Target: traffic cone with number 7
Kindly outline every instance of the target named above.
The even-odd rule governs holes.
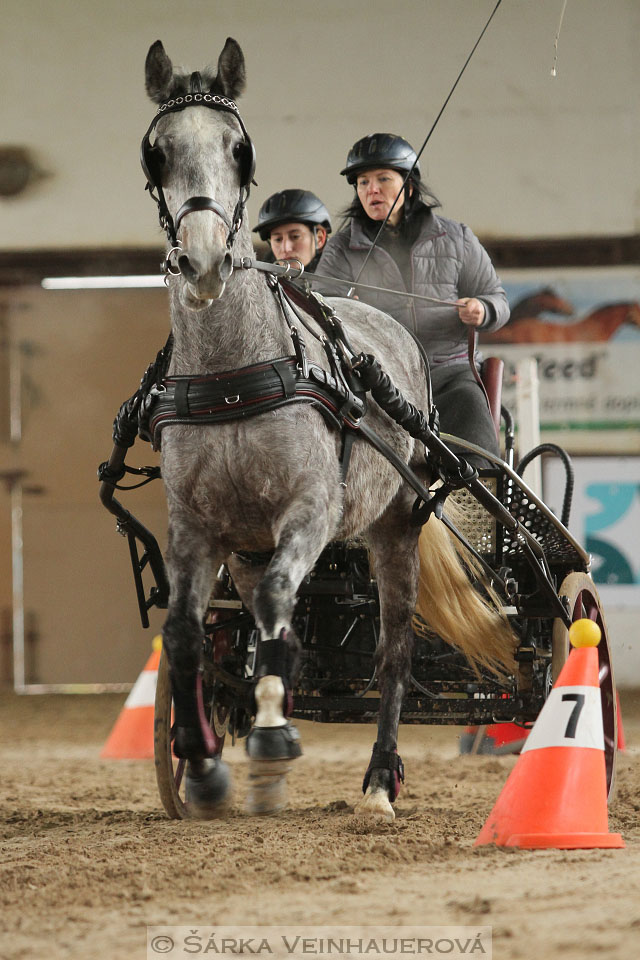
[[[555,684],[489,817],[475,842],[475,846],[491,844],[508,847],[574,849],[625,847],[622,836],[608,832],[607,796],[602,712],[599,684],[597,646],[600,640],[600,629],[594,621],[583,619],[574,622],[569,631],[572,650]]]

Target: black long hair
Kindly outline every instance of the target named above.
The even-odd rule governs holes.
[[[405,187],[405,200],[401,225],[407,224],[415,212],[425,209],[429,210],[441,206],[440,201],[425,183],[419,178],[411,176]],[[357,194],[357,189],[354,185],[354,196],[350,204],[339,212],[341,219],[339,230],[344,230],[350,223],[352,219],[358,220],[368,233],[377,231],[381,223],[372,219],[367,215]],[[406,190],[410,184],[414,187],[410,197],[406,197]]]

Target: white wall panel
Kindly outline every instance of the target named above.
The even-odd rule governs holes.
[[[196,69],[215,61],[227,35],[234,35],[246,52],[249,87],[241,108],[258,149],[258,183],[249,208],[254,222],[260,202],[272,191],[290,185],[308,186],[323,197],[333,214],[349,200],[349,190],[338,175],[350,143],[365,133],[383,129],[398,131],[420,145],[493,6],[493,0],[348,0],[244,0],[224,5],[202,0],[113,2],[98,0],[4,0],[2,22],[0,72],[3,94],[2,143],[29,146],[52,175],[19,198],[0,200],[1,249],[152,244],[161,239],[138,165],[138,143],[153,113],[143,90],[143,62],[150,43],[161,37],[174,63]],[[424,169],[447,214],[466,221],[479,233],[516,237],[625,233],[638,230],[640,199],[636,175],[640,157],[638,40],[640,35],[640,4],[635,0],[569,0],[559,43],[558,77],[549,77],[562,0],[504,0],[425,152]]]

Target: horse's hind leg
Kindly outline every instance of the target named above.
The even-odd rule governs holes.
[[[364,797],[355,807],[355,814],[392,821],[396,816],[391,805],[396,798],[405,773],[397,750],[398,729],[403,698],[410,678],[413,640],[411,621],[415,608],[419,573],[418,542],[419,528],[410,525],[405,514],[399,518],[396,510],[390,510],[369,533],[369,540],[373,553],[380,600],[381,624],[379,645],[376,656],[380,698],[377,738],[363,784]]]
[[[201,527],[186,518],[171,516],[167,562],[170,587],[168,615],[163,628],[163,644],[169,661],[174,712],[174,754],[188,761],[185,785],[190,812],[199,817],[206,818],[219,815],[230,791],[230,780],[227,765],[214,755],[215,745],[203,708],[201,671],[204,617],[212,589],[212,564],[209,549]]]
[[[298,730],[285,718],[292,708],[291,691],[298,669],[300,644],[291,626],[297,590],[302,578],[311,569],[327,540],[329,525],[328,512],[318,507],[322,501],[317,491],[309,490],[289,510],[279,532],[277,549],[253,595],[254,615],[261,635],[256,656],[255,723],[247,739],[247,750],[250,760],[248,811],[253,814],[276,813],[286,805],[286,776],[292,760],[301,755]]]

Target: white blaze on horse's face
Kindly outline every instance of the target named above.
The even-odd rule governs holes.
[[[162,184],[168,207],[174,219],[181,206],[193,197],[213,198],[225,211],[228,221],[232,221],[240,190],[239,166],[234,154],[243,142],[243,135],[237,122],[229,113],[202,107],[192,107],[169,115],[159,123],[157,143],[164,157]],[[188,306],[207,303],[221,296],[232,270],[232,256],[226,245],[229,228],[216,212],[206,209],[190,212],[179,222],[178,237],[181,249],[176,260],[183,279],[183,302]]]

